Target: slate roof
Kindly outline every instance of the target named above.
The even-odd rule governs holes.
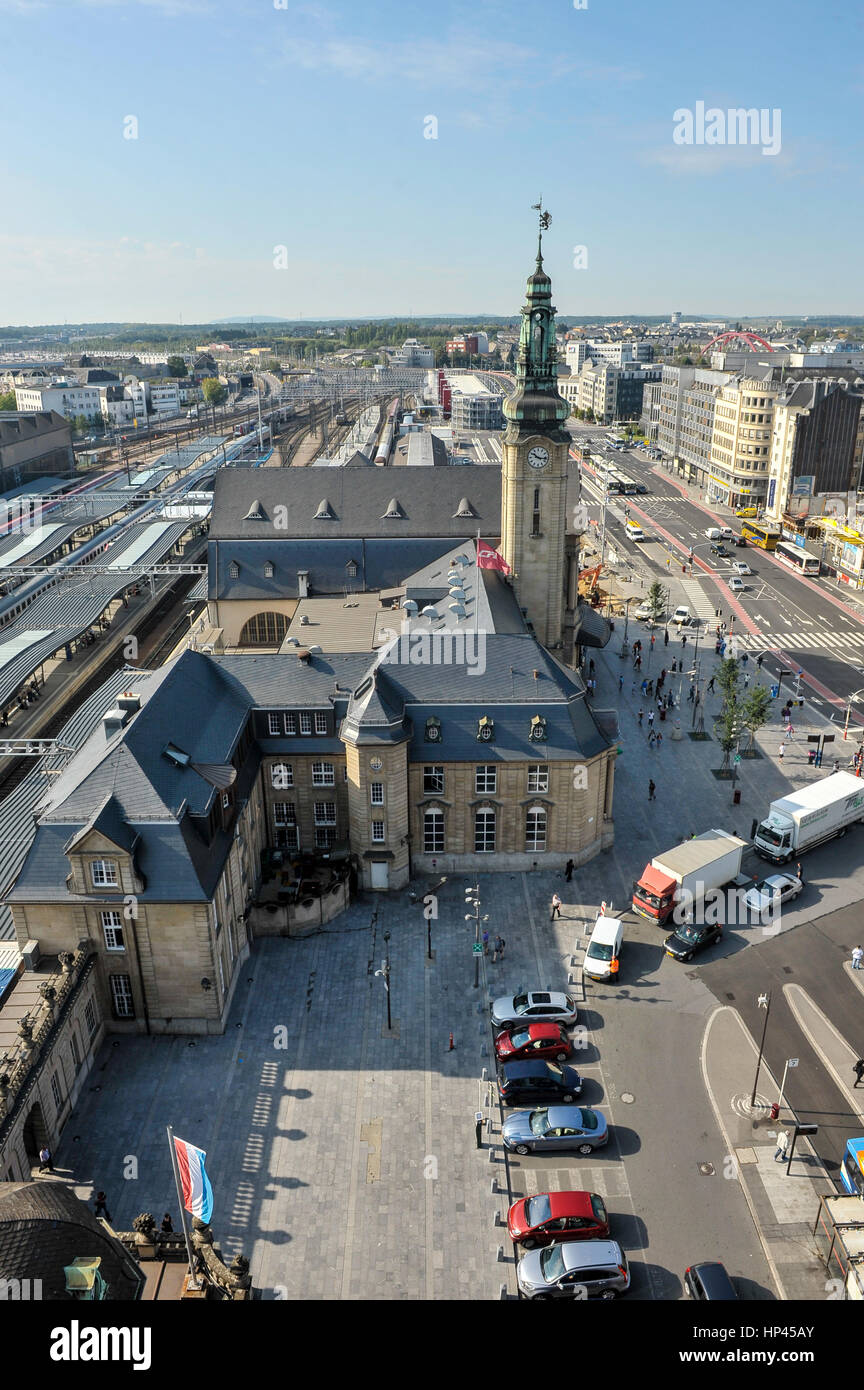
[[[145,1274],[138,1263],[64,1181],[42,1179],[37,1181],[0,1183],[0,1279],[41,1280],[42,1301],[62,1301],[69,1307],[73,1306],[67,1294],[64,1267],[73,1263],[76,1257],[100,1257],[99,1271],[108,1285],[108,1298],[113,1301],[129,1301],[139,1299],[145,1283]]]

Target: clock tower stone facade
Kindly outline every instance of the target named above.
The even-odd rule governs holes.
[[[564,426],[570,406],[558,392],[555,335],[555,309],[551,301],[551,282],[542,265],[542,240],[538,242],[536,266],[527,283],[516,367],[516,389],[504,402],[505,428],[502,441],[502,553],[510,566],[518,601],[541,643],[549,648],[561,645],[564,635],[567,563],[566,558],[568,454],[571,438]]]

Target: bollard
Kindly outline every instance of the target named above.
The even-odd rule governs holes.
[[[449,1042],[448,1051],[452,1051],[455,1050],[454,1035],[452,1029],[449,1033]]]
[[[483,1117],[482,1112],[478,1111],[475,1114],[475,1129],[476,1149],[482,1149],[482,1139]]]

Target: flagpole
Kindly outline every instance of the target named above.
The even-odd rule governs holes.
[[[475,583],[476,587],[475,600],[475,634],[479,634],[479,607],[480,577],[479,553],[481,540],[479,527],[476,540],[475,567]]]
[[[179,1205],[180,1215],[187,1252],[191,1288],[200,1289],[201,1285],[194,1271],[193,1256],[190,1237],[187,1227],[186,1214],[178,1165],[172,1127],[168,1124],[167,1130],[172,1166]]]

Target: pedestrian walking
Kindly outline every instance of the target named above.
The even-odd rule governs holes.
[[[169,1234],[174,1233],[173,1223],[170,1213],[164,1213],[161,1223],[161,1230],[163,1234]]]
[[[623,692],[624,679],[623,675],[619,675],[619,693]]]
[[[643,697],[647,695],[648,691],[648,684],[647,679],[642,681],[640,689]]]
[[[749,673],[745,673],[744,678],[744,689],[748,688],[750,683],[750,677]]]
[[[757,659],[757,667],[761,670],[764,658],[764,653],[760,653]]]
[[[706,693],[714,693],[715,679],[713,675],[707,684]]]
[[[774,1161],[781,1161],[786,1159],[789,1137],[787,1133],[781,1130],[777,1135],[777,1146],[774,1156]]]
[[[856,1081],[854,1084],[855,1088],[859,1085],[864,1077],[864,1059],[859,1059],[854,1064],[853,1069],[856,1075]]]
[[[840,770],[840,760],[835,757],[833,765],[833,772],[835,773]]]
[[[652,651],[655,645],[655,636],[653,633],[650,639],[650,646]]]
[[[637,717],[639,726],[641,727],[643,722],[644,712],[642,708],[640,708]]]
[[[648,682],[646,694],[650,697],[653,697],[654,693],[654,682],[652,678]]]
[[[554,920],[556,917],[560,917],[561,913],[562,902],[558,894],[554,893],[551,902],[551,909],[550,920]]]
[[[804,878],[802,866],[799,860],[796,864],[796,874],[803,886],[804,883]]]
[[[685,633],[682,637],[681,641],[682,649],[686,647],[686,644],[687,638]]]
[[[648,713],[648,724],[649,728],[653,728],[654,721],[655,717],[655,713],[653,710]]]
[[[572,858],[567,861],[565,868],[565,879],[567,883],[571,882],[573,873],[575,866]]]
[[[785,751],[785,743],[781,743],[778,750],[778,758],[782,761],[784,757]]]
[[[494,939],[494,946],[492,959],[494,964],[503,957],[505,945],[505,941],[500,935],[496,935]]]
[[[656,741],[656,736],[652,729],[649,733],[648,738],[648,743],[651,748],[653,748]]]
[[[667,647],[669,643],[669,636],[668,629],[664,631],[664,647]]]
[[[112,1219],[107,1207],[107,1200],[106,1193],[101,1190],[97,1192],[95,1200],[95,1214],[97,1217],[101,1215],[110,1223]]]
[[[648,788],[648,802],[656,800],[656,786],[653,779],[649,779]]]
[[[595,663],[592,658],[589,662],[589,676],[592,677],[595,675]]]
[[[641,654],[637,654],[636,659],[634,664],[637,671],[641,670]]]
[[[851,964],[853,969],[860,970],[861,968],[862,959],[864,959],[864,949],[859,945],[852,949],[851,958]]]
[[[489,934],[488,930],[483,930],[482,937],[483,954],[488,957],[489,951]]]
[[[39,1172],[43,1172],[47,1169],[48,1171],[53,1172],[53,1160],[48,1146],[44,1145],[39,1152],[39,1159],[40,1161]]]
[[[662,732],[658,731],[656,735],[656,748],[658,748],[662,745],[663,737]]]

